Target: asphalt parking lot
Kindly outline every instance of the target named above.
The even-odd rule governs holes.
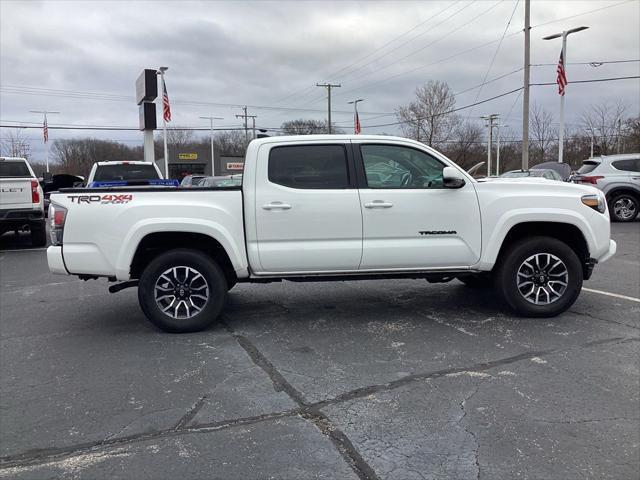
[[[415,280],[238,285],[231,291],[223,322],[206,332],[184,335],[162,334],[146,321],[139,308],[135,288],[109,295],[106,280],[85,282],[48,273],[44,249],[30,250],[27,238],[0,237],[0,478],[275,479],[510,479],[637,478],[640,464],[640,222],[612,225],[619,254],[596,270],[576,304],[565,314],[555,319],[521,319],[507,314],[493,295],[471,290],[459,283],[433,284]]]

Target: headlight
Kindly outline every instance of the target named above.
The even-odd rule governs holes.
[[[581,199],[583,204],[592,208],[596,210],[601,213],[604,213],[606,210],[606,201],[604,195],[598,194],[594,194],[590,195],[584,195]]]

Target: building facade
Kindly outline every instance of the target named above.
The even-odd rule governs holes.
[[[210,147],[205,145],[199,145],[194,147],[181,147],[169,146],[168,150],[169,162],[168,164],[169,172],[168,178],[180,180],[187,175],[202,175],[211,176],[213,172]],[[215,172],[216,176],[222,176],[234,174],[242,174],[244,165],[244,156],[221,156],[215,151]],[[158,165],[162,172],[164,169],[164,159],[157,159]]]

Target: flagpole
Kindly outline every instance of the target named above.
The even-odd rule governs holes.
[[[164,113],[164,103],[165,87],[165,83],[164,74],[168,67],[160,67],[159,71],[161,76],[162,85],[162,89],[163,115],[163,137],[164,159],[164,171],[165,179],[169,179],[168,162],[168,156],[167,133],[167,124],[166,119]]]
[[[565,94],[560,95],[559,130],[559,143],[558,162],[563,164],[563,155],[564,133],[564,112],[565,102],[566,86],[565,88]],[[567,66],[566,50],[567,40],[567,32],[565,31],[562,35],[562,55],[563,67],[566,78]]]
[[[567,47],[567,35],[588,29],[590,27],[581,26],[550,35],[543,37],[543,40],[550,40],[561,37],[562,41],[561,62],[562,74],[565,80],[563,86],[560,91],[560,108],[559,131],[558,163],[563,163],[564,126],[564,113],[566,89],[568,85],[567,79],[567,72],[566,68],[568,64],[566,53]],[[560,87],[560,76],[558,76],[558,83]],[[558,75],[560,75],[560,71],[558,71]]]
[[[44,123],[47,129],[47,137],[45,140],[45,154],[46,172],[48,173],[50,172],[49,165],[49,157],[48,136],[48,131],[47,116],[45,112],[44,117]]]

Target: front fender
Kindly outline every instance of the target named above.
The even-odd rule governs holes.
[[[553,208],[523,208],[506,211],[499,217],[494,225],[485,227],[490,234],[483,241],[483,256],[474,268],[481,270],[490,270],[495,263],[503,243],[510,230],[517,225],[525,223],[538,222],[547,222],[572,225],[578,228],[584,237],[590,252],[597,252],[601,246],[593,227],[585,215],[580,214],[573,210]],[[607,231],[606,242],[608,248],[609,235]],[[608,224],[608,218],[601,216]],[[585,209],[586,214],[592,213]]]

